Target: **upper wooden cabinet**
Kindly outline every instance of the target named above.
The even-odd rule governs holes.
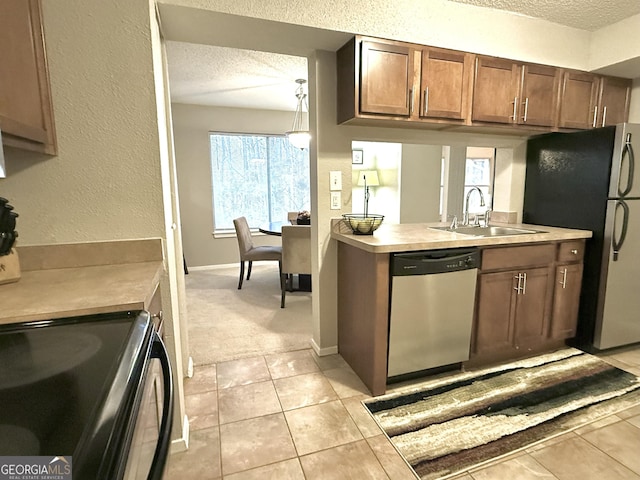
[[[517,108],[517,101],[519,77],[517,64],[505,59],[484,57],[477,57],[473,96],[472,120],[499,123],[513,123]]]
[[[468,53],[391,41],[386,41],[357,36],[338,51],[338,121],[342,123],[356,118],[401,119],[422,122],[462,122],[468,117],[470,88],[472,76],[472,55]]]
[[[560,69],[542,65],[524,64],[505,59],[490,57],[477,57],[473,96],[472,121],[551,127],[555,124],[555,117],[560,77]]]
[[[465,52],[362,36],[356,36],[337,51],[337,122],[392,126],[399,122],[427,128],[443,128],[451,126],[481,128],[494,133],[498,128],[531,133],[563,129],[585,129],[627,122],[631,89],[630,80],[499,58],[472,54]]]
[[[1,0],[0,5],[0,128],[5,145],[51,154],[55,154],[57,150],[52,108],[40,7],[40,0]]]
[[[419,117],[424,118],[436,118],[456,120],[463,120],[467,118],[469,107],[469,89],[471,84],[473,63],[472,55],[464,52],[425,47],[422,51],[421,60],[421,75],[420,104]]]
[[[411,114],[414,75],[413,56],[413,50],[407,46],[389,43],[362,41],[361,45],[360,66],[360,111],[364,113],[383,114],[406,116]]]
[[[598,86],[598,77],[592,74],[581,72],[565,71],[563,75],[558,126],[562,128],[587,129],[595,127],[596,119],[596,106]]]
[[[632,80],[613,77],[601,77],[598,102],[598,112],[596,122],[596,126],[601,127],[625,122],[628,118],[629,110]]]
[[[625,122],[628,117],[631,87],[631,80],[614,77],[599,76],[587,73],[568,70],[564,72],[560,100],[560,110],[558,126],[562,128],[587,129],[605,126]]]

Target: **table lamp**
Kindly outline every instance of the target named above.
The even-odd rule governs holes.
[[[380,184],[377,170],[361,170],[359,174],[357,185],[360,186],[364,186],[364,214],[366,218],[368,215],[368,203],[370,194],[369,187],[374,186],[379,186]]]

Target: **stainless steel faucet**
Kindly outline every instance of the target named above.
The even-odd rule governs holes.
[[[462,224],[465,226],[469,226],[469,202],[471,193],[475,190],[479,193],[480,197],[480,206],[485,206],[484,196],[482,192],[479,187],[475,186],[469,190],[466,196],[465,203],[465,210],[463,216],[463,220]]]

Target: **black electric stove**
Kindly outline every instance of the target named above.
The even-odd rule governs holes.
[[[163,366],[165,385],[164,432],[158,427],[158,439],[164,438],[164,452],[156,453],[162,457],[153,459],[161,473],[154,478],[160,478],[165,462],[171,425],[172,397],[170,366],[163,345],[156,333],[149,314],[144,311],[137,311],[0,326],[0,456],[57,456],[72,457],[73,480],[125,478],[125,471],[133,470],[126,465],[130,454],[137,420],[144,405],[143,397],[153,358],[159,358]],[[126,478],[153,478],[148,470],[138,476],[126,474]]]

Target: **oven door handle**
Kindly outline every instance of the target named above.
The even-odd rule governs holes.
[[[151,353],[151,357],[159,359],[162,367],[163,387],[163,410],[158,441],[155,451],[152,464],[147,479],[150,480],[161,480],[163,476],[165,466],[168,455],[173,418],[173,384],[171,367],[167,351],[158,333],[154,331],[154,335]]]

